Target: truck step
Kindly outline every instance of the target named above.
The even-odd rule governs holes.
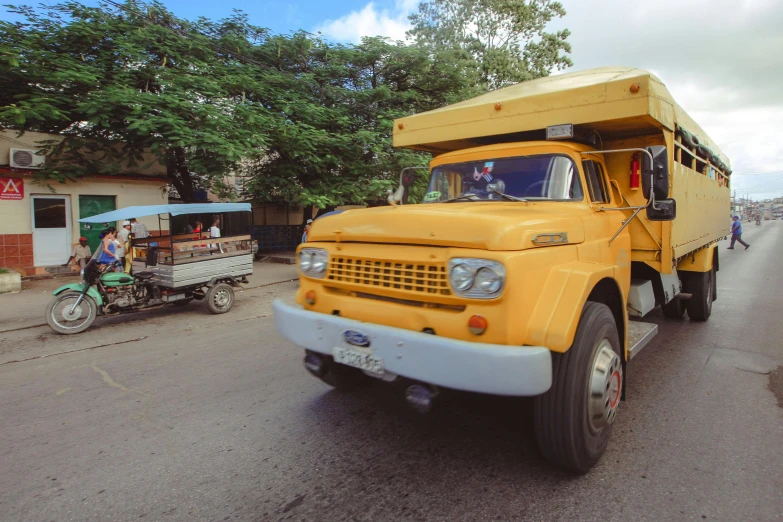
[[[658,332],[658,324],[647,323],[638,321],[628,321],[628,327],[627,336],[629,351],[629,360],[636,356],[655,336]]]

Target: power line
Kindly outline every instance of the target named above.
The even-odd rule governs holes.
[[[737,190],[745,191],[750,189],[768,185],[774,183],[778,182],[783,181],[783,175],[782,175],[777,178],[777,179],[756,185],[748,187],[742,188],[737,188]],[[775,173],[770,173],[773,174]]]

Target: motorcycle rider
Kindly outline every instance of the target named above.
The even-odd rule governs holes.
[[[100,253],[98,257],[98,263],[102,266],[99,268],[103,269],[107,265],[120,260],[120,259],[116,254],[117,245],[115,239],[117,230],[113,227],[109,227],[104,232],[104,236],[100,249]]]

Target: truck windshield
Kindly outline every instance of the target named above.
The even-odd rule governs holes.
[[[561,155],[537,155],[441,165],[432,170],[429,186],[424,198],[425,203],[444,202],[458,197],[460,201],[483,200],[507,200],[500,193],[521,199],[574,200],[583,200],[583,192],[578,172],[574,163],[569,157]]]

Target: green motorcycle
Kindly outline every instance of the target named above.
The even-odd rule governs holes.
[[[83,282],[64,285],[53,292],[54,297],[47,307],[46,314],[46,321],[52,329],[61,334],[74,334],[82,332],[91,326],[98,315],[111,316],[161,308],[167,304],[185,305],[194,299],[206,299],[209,310],[213,313],[220,314],[229,311],[234,302],[234,292],[232,286],[232,280],[216,282],[212,284],[200,284],[185,288],[173,289],[162,287],[154,281],[154,274],[150,272],[139,272],[132,275],[113,270],[120,262],[114,262],[107,265],[100,265],[92,259],[81,272]]]

